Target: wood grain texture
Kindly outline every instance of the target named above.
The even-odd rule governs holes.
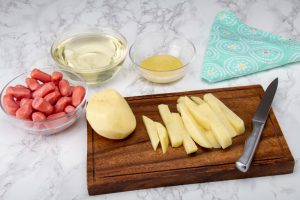
[[[294,168],[294,160],[285,140],[275,116],[272,110],[271,110],[251,166],[247,173],[242,173],[235,168],[235,162],[241,155],[246,137],[251,133],[252,127],[251,120],[261,99],[264,92],[261,86],[258,85],[247,86],[174,93],[143,96],[131,97],[126,98],[136,117],[137,121],[137,126],[135,131],[128,138],[121,140],[111,140],[103,138],[93,131],[88,123],[87,183],[89,195],[93,195],[156,187],[224,180],[264,176],[292,173]],[[151,146],[146,130],[142,121],[142,115],[145,115],[156,121],[162,122],[157,107],[160,103],[168,104],[172,112],[176,112],[176,102],[179,96],[186,95],[203,97],[204,93],[212,93],[220,99],[244,120],[246,128],[245,134],[238,136],[233,139],[233,146],[224,150],[216,149],[212,150],[204,149],[200,147],[197,152],[191,155],[187,156],[183,147],[175,148],[169,147],[166,154],[162,154],[161,146],[155,152]]]

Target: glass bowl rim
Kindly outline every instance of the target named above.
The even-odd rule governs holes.
[[[162,33],[166,35],[168,34],[172,35],[177,38],[181,39],[185,41],[192,46],[193,54],[190,60],[182,66],[180,68],[169,70],[153,70],[142,67],[141,65],[135,62],[132,56],[132,50],[134,46],[142,36],[146,37],[148,36],[159,35],[163,35],[160,33],[152,33],[142,34],[138,36],[137,37],[131,46],[130,45],[129,52],[129,57],[132,63],[140,68],[144,70],[146,70],[154,72],[169,72],[176,71],[182,69],[186,67],[193,62],[196,56],[196,48],[192,41],[188,39],[181,35],[173,33],[168,32],[166,33]],[[164,55],[162,54],[157,54],[160,55]]]
[[[75,76],[84,84],[80,86],[83,86],[85,89],[85,95],[80,104],[72,111],[62,116],[55,118],[51,119],[47,119],[39,121],[34,121],[27,119],[22,119],[18,118],[15,116],[8,113],[7,112],[4,107],[2,98],[5,94],[7,87],[11,86],[9,84],[22,76],[30,73],[33,70],[27,70],[24,72],[18,75],[12,79],[6,84],[5,85],[1,91],[0,96],[1,97],[0,102],[0,106],[3,112],[8,116],[18,121],[24,122],[28,122],[37,124],[41,124],[43,123],[56,121],[56,120],[71,116],[78,111],[81,106],[87,102],[84,101],[86,101],[88,90],[85,80],[79,75],[69,70],[59,69],[55,70],[57,69],[54,67],[46,66],[48,67],[37,68],[42,71],[49,69],[53,69],[53,71],[56,71],[67,72]]]
[[[50,51],[51,57],[54,61],[54,62],[60,66],[64,69],[69,68],[67,69],[71,69],[73,68],[68,65],[66,65],[61,63],[55,59],[54,54],[54,50],[58,45],[60,43],[70,38],[71,37],[80,37],[90,35],[106,34],[110,36],[116,37],[122,41],[125,45],[125,51],[122,59],[118,62],[113,65],[109,65],[109,64],[100,69],[95,69],[93,70],[80,68],[75,70],[79,72],[80,73],[84,73],[86,72],[91,73],[91,72],[95,73],[105,71],[117,66],[125,60],[128,50],[128,44],[127,40],[124,35],[114,29],[108,28],[102,28],[100,29],[90,29],[78,31],[72,31],[66,32],[56,37],[51,46]]]

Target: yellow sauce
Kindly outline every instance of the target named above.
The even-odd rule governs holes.
[[[143,69],[142,72],[143,70],[142,76],[146,79],[153,82],[158,83],[167,83],[175,81],[179,79],[183,76],[184,72],[183,63],[177,58],[173,56],[169,55],[153,55],[143,60],[140,64]]]
[[[183,65],[181,61],[177,58],[173,56],[169,55],[153,55],[143,60],[140,65],[144,68],[147,69],[157,71],[164,71],[175,70],[182,67]]]

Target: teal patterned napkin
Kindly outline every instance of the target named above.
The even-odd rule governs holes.
[[[232,78],[246,75],[284,65],[290,63],[300,61],[300,43],[292,40],[286,39],[280,36],[251,27],[245,24],[231,12],[227,11],[223,11],[218,13],[211,28],[211,30],[208,45],[204,59],[202,71],[202,77],[209,82],[216,82]]]

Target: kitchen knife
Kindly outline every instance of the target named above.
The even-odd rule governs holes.
[[[246,140],[243,153],[242,154],[238,161],[236,161],[236,166],[239,170],[243,172],[247,172],[249,168],[253,158],[257,145],[259,141],[266,121],[268,117],[269,111],[271,107],[272,102],[276,92],[278,84],[278,78],[276,78],[268,87],[265,92],[252,120],[253,128],[252,132],[248,137]]]

